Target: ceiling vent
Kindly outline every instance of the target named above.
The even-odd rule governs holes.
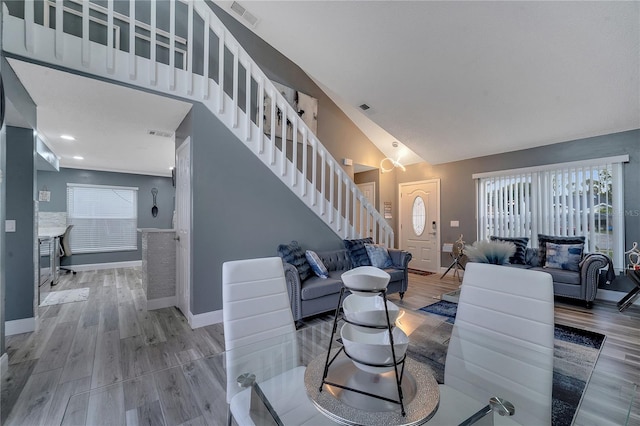
[[[173,137],[173,133],[171,132],[167,132],[159,130],[149,130],[148,133],[149,135],[161,137],[165,138],[169,138]]]
[[[233,11],[247,22],[250,26],[255,28],[258,22],[258,18],[251,13],[244,7],[237,2],[235,0],[230,7],[232,11]]]
[[[370,109],[370,106],[364,103],[360,105],[359,104],[359,108],[363,111],[366,111]]]

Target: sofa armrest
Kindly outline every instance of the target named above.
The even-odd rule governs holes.
[[[403,269],[403,281],[401,286],[400,293],[401,299],[408,288],[409,279],[408,281],[408,264],[412,258],[412,254],[406,251],[397,249],[388,249],[389,254],[393,263],[393,267],[399,269]]]
[[[404,250],[394,249],[388,249],[389,254],[393,263],[393,267],[400,269],[407,269],[409,263],[412,258],[412,254]]]
[[[613,271],[610,265],[610,261],[608,257],[599,253],[592,253],[586,255],[584,259],[580,262],[580,269],[582,293],[583,298],[588,302],[591,302],[595,299],[597,290],[600,273],[600,269],[609,266],[610,271]]]
[[[301,302],[301,282],[299,274],[295,266],[283,261],[283,265],[286,283],[290,301],[291,310],[293,315],[294,321],[298,321],[302,319]]]

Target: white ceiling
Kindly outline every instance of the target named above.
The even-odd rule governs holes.
[[[9,59],[9,63],[37,105],[38,132],[52,150],[60,159],[60,167],[66,167],[165,176],[170,176],[175,162],[175,145],[173,133],[192,106],[188,103],[24,62]],[[7,124],[28,127],[16,112],[13,108],[7,112]],[[149,135],[148,130],[158,130],[172,134],[169,138]],[[64,134],[75,136],[76,141],[66,141],[59,137]],[[75,160],[72,156],[83,156],[84,160]]]
[[[633,129],[640,128],[640,2],[542,2],[328,1],[239,1],[259,22],[253,31],[297,64],[321,85],[387,155],[396,156],[390,142],[397,139],[425,160],[433,164]],[[362,103],[370,104],[371,110],[363,115],[355,108]],[[217,1],[219,5],[237,17],[229,8],[231,2]]]

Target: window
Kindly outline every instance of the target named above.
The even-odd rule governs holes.
[[[412,217],[413,229],[416,236],[420,236],[424,231],[425,227],[426,215],[426,211],[423,199],[419,196],[414,199],[412,211]]]
[[[586,236],[585,252],[601,252],[612,259],[616,268],[623,268],[624,239],[622,162],[628,162],[628,155],[595,160],[551,165],[547,166],[477,174],[472,176],[477,179],[478,221],[478,239],[485,239],[492,235],[507,237],[529,237],[531,246],[537,247],[537,234],[561,236]]]
[[[137,250],[137,188],[93,185],[67,184],[67,205],[68,223],[74,226],[70,234],[71,249],[73,253],[86,253]]]

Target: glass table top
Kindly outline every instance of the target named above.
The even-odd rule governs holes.
[[[62,424],[203,424],[220,425],[227,424],[229,402],[244,392],[253,396],[245,401],[252,406],[247,418],[241,418],[237,423],[274,424],[298,424],[294,414],[277,411],[290,404],[301,406],[310,400],[302,383],[302,391],[288,392],[290,382],[303,379],[306,366],[326,356],[333,323],[319,323],[293,333],[188,362],[71,396],[66,408]],[[551,405],[550,366],[560,361],[549,360],[547,353],[531,347],[515,347],[500,336],[482,335],[476,330],[461,328],[452,332],[450,326],[434,316],[402,309],[396,325],[408,335],[410,341],[406,356],[423,371],[442,382],[442,371],[438,371],[438,346],[449,346],[459,360],[455,362],[456,377],[474,389],[466,395],[459,391],[466,386],[455,386],[454,381],[440,388],[440,406],[429,424],[442,421],[444,415],[457,425],[488,404],[491,396],[498,396],[514,403],[516,414],[512,417],[493,416],[497,424],[551,424]],[[581,397],[573,425],[631,424],[630,411],[637,411],[638,390],[635,384],[614,376],[596,366]],[[484,356],[502,366],[501,374],[486,378],[478,368]],[[311,424],[331,424],[338,419],[319,414]],[[607,405],[608,419],[599,418],[599,406]],[[333,342],[333,348],[340,348],[339,343]],[[479,393],[482,397],[470,397]]]

